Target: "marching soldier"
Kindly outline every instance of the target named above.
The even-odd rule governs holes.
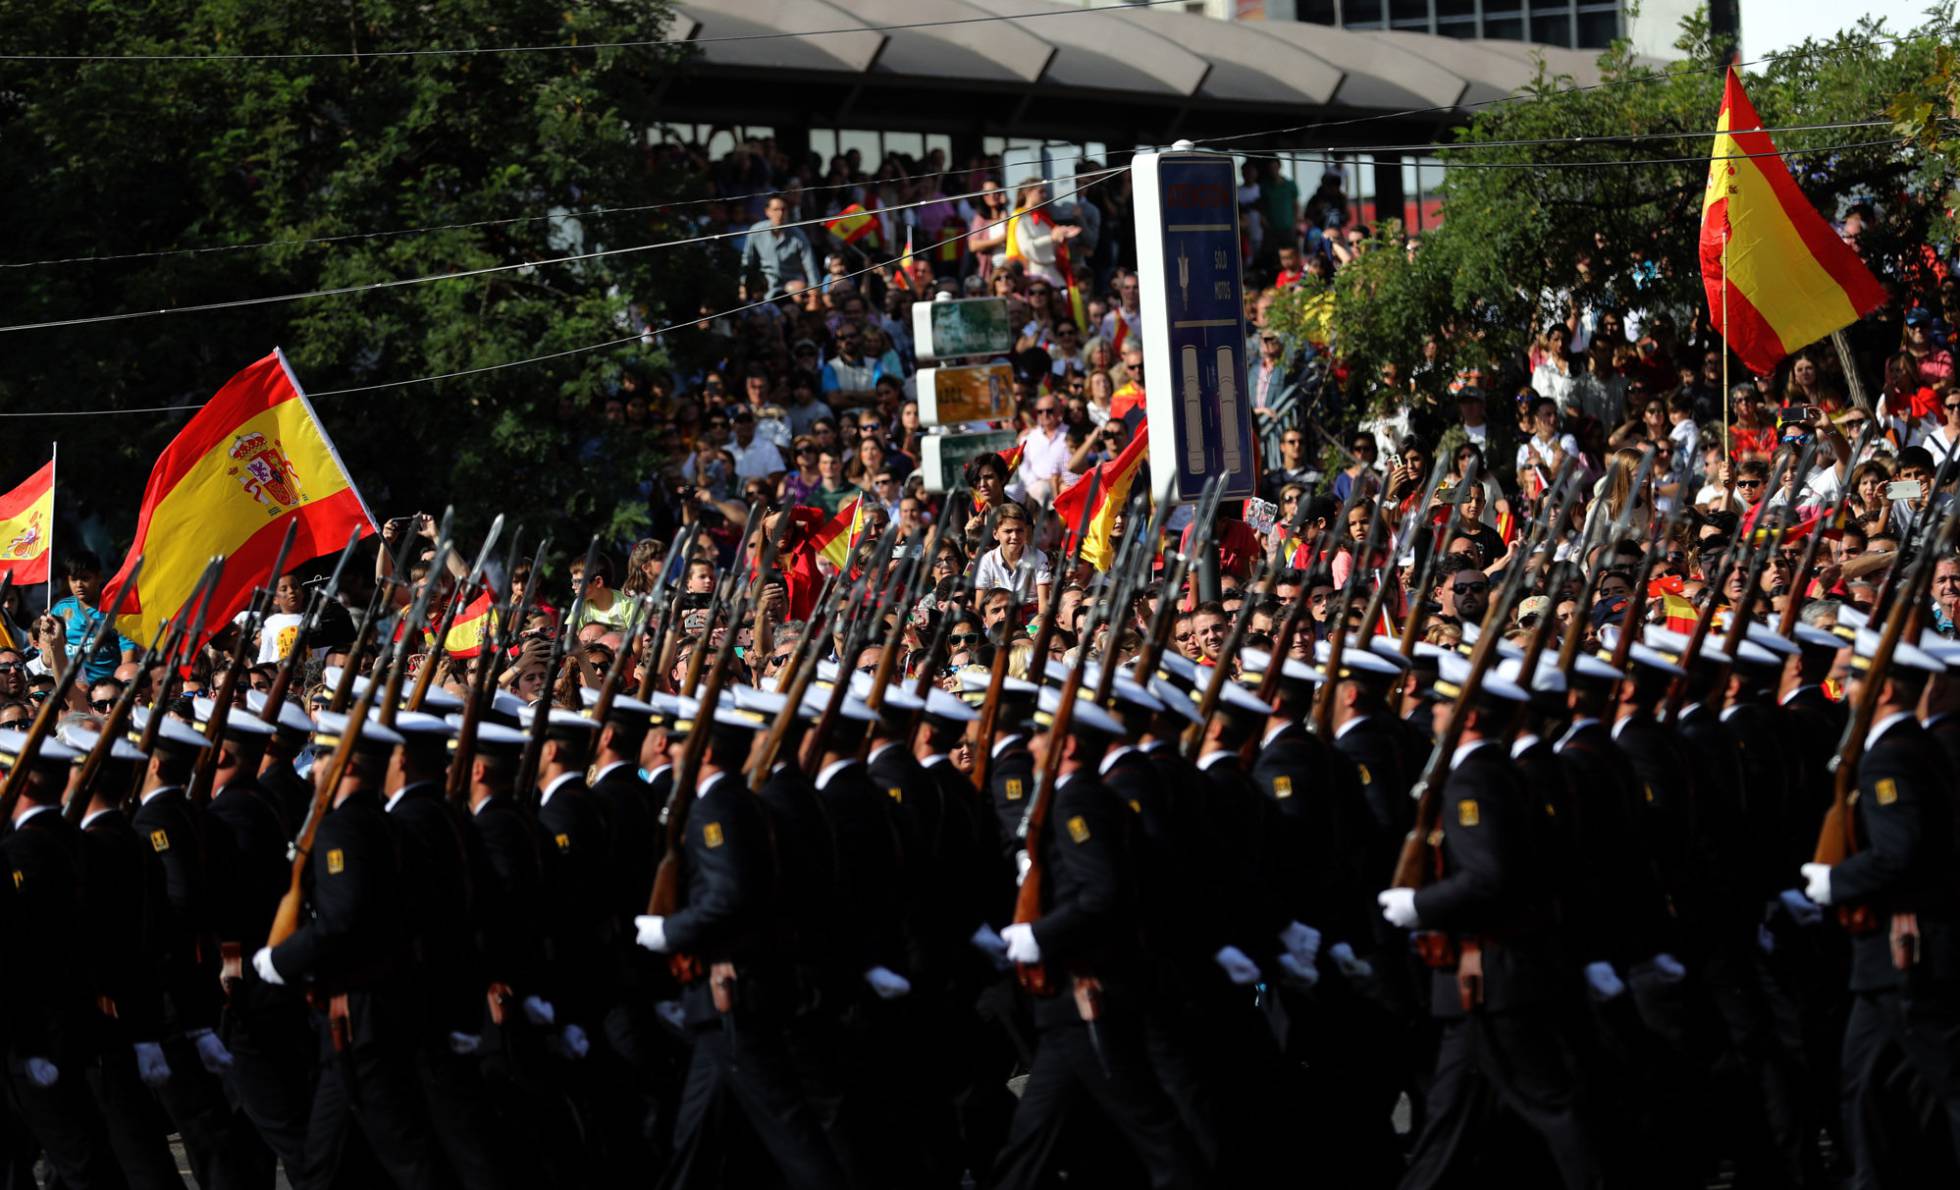
[[[1851,697],[1874,696],[1874,708],[1850,806],[1850,852],[1835,866],[1812,862],[1801,866],[1809,898],[1836,910],[1852,940],[1851,1015],[1843,1040],[1843,1105],[1857,1186],[1910,1184],[1925,1172],[1911,1126],[1915,1116],[1888,1105],[1900,1061],[1929,1109],[1924,1117],[1935,1133],[1944,1130],[1947,1154],[1960,1153],[1960,1080],[1955,1077],[1955,1038],[1960,1036],[1960,956],[1953,933],[1960,913],[1960,863],[1956,865],[1952,797],[1954,777],[1939,749],[1914,717],[1928,681],[1946,668],[1934,655],[1901,640],[1886,672],[1876,675],[1869,664],[1880,643],[1879,633],[1865,628],[1855,637]],[[1875,695],[1862,687],[1879,682]]]
[[[345,772],[319,825],[303,883],[306,912],[296,931],[275,946],[260,946],[252,960],[260,979],[276,986],[306,986],[313,1011],[319,1058],[303,1164],[292,1176],[296,1188],[331,1186],[359,1140],[398,1186],[428,1185],[441,1176],[413,1062],[419,1024],[410,957],[411,929],[401,914],[405,901],[397,835],[384,806],[382,792],[391,755],[404,742],[400,733],[371,721],[361,723],[357,739],[341,742],[350,720],[337,712],[321,712],[318,722],[320,744],[351,749]]]
[[[1445,1184],[1467,1161],[1488,1109],[1501,1102],[1544,1140],[1566,1187],[1597,1186],[1602,1177],[1552,1009],[1567,989],[1551,942],[1547,884],[1540,860],[1531,854],[1527,799],[1510,764],[1508,748],[1526,691],[1493,673],[1485,675],[1473,702],[1461,705],[1461,734],[1438,798],[1418,888],[1395,887],[1378,895],[1386,919],[1400,928],[1417,930],[1418,949],[1432,969],[1431,1011],[1444,1022],[1441,1049],[1427,1099],[1427,1116],[1401,1184],[1406,1189]],[[1439,738],[1470,674],[1470,662],[1453,654],[1442,656],[1432,690]]]

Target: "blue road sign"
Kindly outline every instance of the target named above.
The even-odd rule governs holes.
[[[1192,151],[1139,154],[1133,161],[1145,372],[1153,490],[1161,492],[1174,476],[1179,499],[1195,499],[1212,475],[1225,475],[1227,499],[1256,496],[1255,430],[1247,388],[1236,166],[1230,155]]]

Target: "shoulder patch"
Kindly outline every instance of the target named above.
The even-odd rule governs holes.
[[[568,853],[571,849],[571,842],[567,833],[557,833],[554,838],[554,842],[562,853]]]
[[[1078,815],[1068,818],[1066,825],[1069,834],[1074,843],[1079,845],[1087,841],[1091,836],[1088,825],[1082,816]]]
[[[160,853],[169,850],[170,842],[166,831],[162,829],[157,829],[150,832],[150,841],[154,851]]]
[[[1279,776],[1274,778],[1273,787],[1275,797],[1279,799],[1287,799],[1293,795],[1293,784],[1289,776]]]
[[[1889,806],[1896,802],[1898,795],[1896,781],[1891,778],[1882,778],[1875,783],[1874,792],[1877,804],[1881,806]]]
[[[24,875],[21,870],[15,869],[12,873],[13,884],[17,890],[22,887],[24,880]]]
[[[719,822],[712,821],[705,824],[703,831],[703,839],[706,846],[710,849],[718,848],[724,844],[724,834]]]
[[[329,850],[326,854],[326,866],[328,874],[333,875],[341,874],[345,869],[345,857],[342,849],[335,848]]]
[[[1648,785],[1643,785],[1644,798],[1646,802],[1652,804],[1655,800],[1654,792],[1650,784]]]
[[[1357,762],[1358,773],[1360,781],[1364,786],[1372,784],[1372,777],[1367,765]]]
[[[902,787],[894,785],[887,788],[887,796],[893,801],[902,804],[903,800],[903,792]]]
[[[1132,798],[1127,800],[1127,804],[1133,813],[1141,814],[1140,800]]]
[[[1011,801],[1018,801],[1023,797],[1024,789],[1022,779],[1009,777],[1005,781],[1005,797]]]
[[[1480,823],[1480,810],[1479,803],[1474,799],[1460,799],[1457,808],[1459,825],[1466,828],[1477,827]]]

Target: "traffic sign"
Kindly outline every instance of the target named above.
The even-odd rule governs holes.
[[[1013,414],[1013,370],[1009,364],[990,364],[919,369],[917,376],[916,390],[921,425],[934,426],[1002,420]]]
[[[916,357],[920,364],[966,356],[1003,356],[1013,349],[1016,340],[1006,298],[986,297],[970,299],[951,299],[915,302],[911,309]]]
[[[920,469],[926,493],[937,494],[949,491],[956,483],[959,473],[971,459],[985,453],[998,453],[1013,449],[1018,439],[1017,433],[1011,429],[976,433],[958,434],[945,433],[926,435],[921,440],[921,458]]]
[[[1237,169],[1230,155],[1195,150],[1137,154],[1132,164],[1135,201],[1144,360],[1153,490],[1161,491],[1174,478],[1179,500],[1195,499],[1213,474],[1225,477],[1224,498],[1243,499],[1257,495],[1251,405],[1247,397],[1243,289],[1240,254]]]

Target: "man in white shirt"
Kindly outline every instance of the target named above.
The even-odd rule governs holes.
[[[1034,402],[1036,424],[1023,439],[1024,449],[1016,480],[1023,496],[1045,505],[1056,492],[1070,453],[1066,433],[1062,425],[1060,402],[1054,395],[1043,395]]]
[[[775,445],[757,436],[757,424],[753,411],[746,406],[739,406],[733,414],[732,423],[734,438],[727,448],[734,459],[738,479],[745,481],[756,478],[766,479],[783,474],[787,469],[781,453]]]

